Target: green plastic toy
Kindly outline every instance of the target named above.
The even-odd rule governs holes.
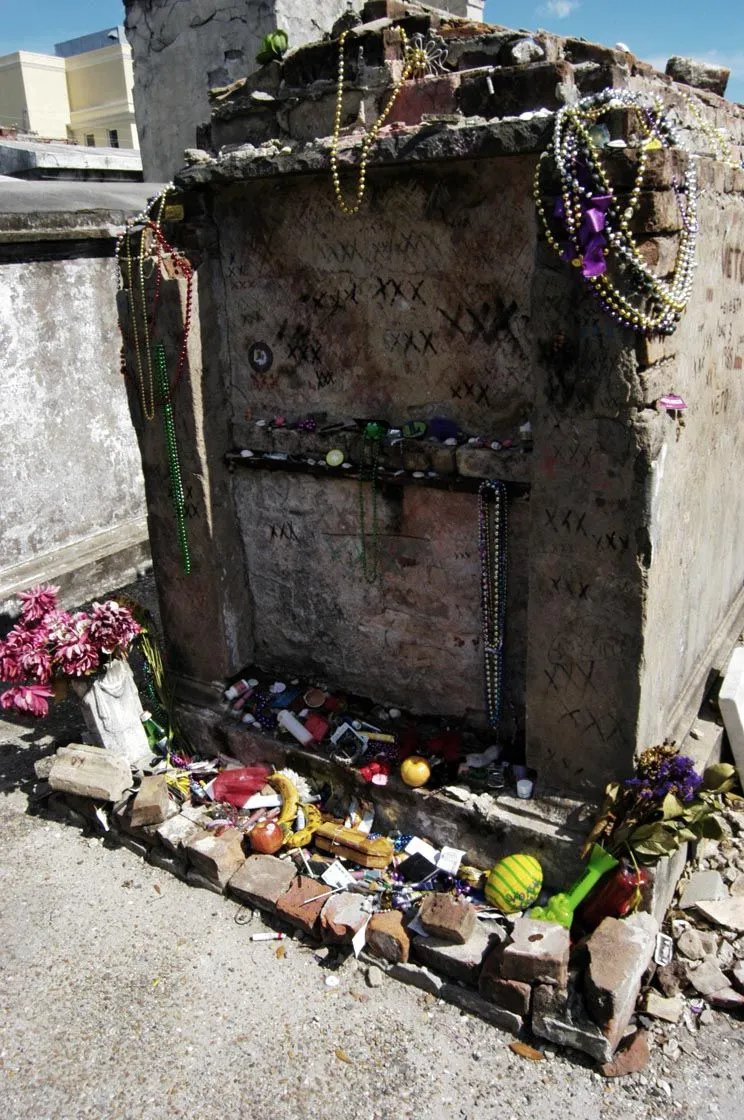
[[[554,922],[567,928],[571,927],[575,910],[580,903],[607,872],[618,866],[618,860],[599,845],[595,844],[590,853],[588,866],[567,892],[552,895],[545,907],[533,907],[528,914],[532,919]]]

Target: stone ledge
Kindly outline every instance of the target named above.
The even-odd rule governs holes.
[[[404,162],[408,163],[487,158],[512,155],[536,154],[544,148],[552,135],[553,113],[535,114],[526,119],[514,117],[490,122],[472,118],[457,124],[430,121],[422,125],[381,132],[379,142],[370,150],[368,161],[370,167],[382,167]],[[305,145],[277,141],[258,148],[245,144],[181,171],[176,178],[176,185],[187,188],[243,181],[280,175],[315,174],[330,174],[330,138],[325,138]],[[341,167],[358,167],[360,146],[358,135],[345,141],[339,148],[338,162]]]
[[[507,854],[523,850],[536,856],[542,864],[546,883],[558,886],[576,878],[582,869],[579,852],[593,813],[584,802],[547,794],[526,802],[505,793],[496,798],[486,794],[473,795],[471,803],[458,802],[441,791],[412,790],[393,775],[385,788],[365,783],[355,771],[344,770],[319,753],[249,731],[224,715],[218,700],[207,705],[207,685],[199,696],[202,706],[197,708],[184,702],[185,695],[194,698],[194,692],[179,681],[177,687],[179,722],[188,738],[202,754],[213,755],[223,749],[246,765],[262,759],[279,767],[287,765],[323,783],[331,779],[335,789],[373,802],[376,813],[376,829],[423,833],[434,843],[466,849],[466,860],[485,869]]]

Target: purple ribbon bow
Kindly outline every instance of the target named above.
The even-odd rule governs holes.
[[[582,220],[578,231],[577,244],[567,242],[561,254],[562,259],[572,262],[578,251],[581,261],[581,274],[586,278],[602,275],[607,269],[604,251],[608,243],[605,232],[607,211],[612,201],[612,195],[592,195],[582,205]],[[566,225],[566,219],[564,200],[560,198],[555,203],[554,215]]]

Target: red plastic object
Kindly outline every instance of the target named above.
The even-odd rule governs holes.
[[[458,732],[446,731],[426,741],[424,753],[437,755],[446,761],[453,762],[459,759],[462,746],[462,735]]]
[[[214,800],[230,804],[237,808],[242,808],[246,801],[254,794],[259,792],[265,786],[270,770],[265,766],[253,766],[225,770],[218,774],[212,785],[212,795]]]
[[[321,742],[328,733],[330,724],[320,716],[311,712],[305,720],[305,727],[310,733],[316,742]]]
[[[643,868],[636,868],[624,860],[614,869],[606,874],[584,901],[577,908],[572,929],[584,937],[594,931],[606,917],[625,917],[636,905],[639,893],[648,881],[648,872]]]

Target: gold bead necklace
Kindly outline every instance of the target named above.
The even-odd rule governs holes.
[[[334,193],[340,210],[347,216],[354,216],[359,213],[366,189],[366,176],[369,153],[392,109],[405,81],[412,77],[423,77],[430,62],[425,48],[418,46],[410,46],[403,28],[399,28],[403,49],[403,68],[400,77],[394,85],[390,98],[379,116],[362,140],[359,164],[359,172],[354,201],[350,204],[346,200],[342,191],[338,166],[338,147],[342,123],[345,66],[344,45],[349,32],[344,30],[339,38],[337,94],[333,134],[331,146],[331,170]]]

